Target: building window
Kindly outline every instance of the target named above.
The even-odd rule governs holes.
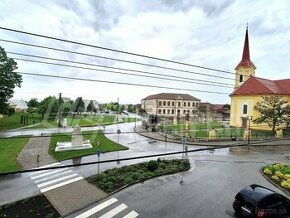
[[[174,114],[174,110],[172,110],[172,114]]]
[[[178,102],[178,107],[182,106],[181,105],[181,102]]]
[[[192,102],[192,107],[195,107],[195,102]]]
[[[167,106],[170,106],[170,101],[168,101],[167,104]]]
[[[158,113],[161,114],[161,109],[160,110],[159,108]]]
[[[180,114],[180,110],[177,110],[177,116],[181,115]]]
[[[159,102],[159,106],[162,106],[162,102],[160,100]]]
[[[190,107],[190,102],[188,102],[188,107]]]
[[[171,105],[174,106],[174,102],[173,101]]]
[[[167,114],[170,114],[170,109],[168,109],[167,112]]]
[[[239,82],[243,82],[243,75],[240,75],[239,78]]]
[[[163,114],[166,114],[166,110],[164,108],[163,110]]]
[[[187,114],[191,113],[190,112],[190,110],[187,110]]]
[[[163,101],[163,106],[166,106],[166,101]]]
[[[243,114],[247,114],[248,112],[248,105],[244,104],[243,107]]]
[[[192,114],[195,114],[195,110],[192,110]]]
[[[185,103],[184,101],[183,106],[186,107],[186,102]]]
[[[183,110],[183,114],[186,114],[186,110]]]

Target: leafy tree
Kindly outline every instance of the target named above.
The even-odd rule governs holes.
[[[54,96],[49,96],[42,100],[39,105],[38,110],[37,110],[39,114],[42,114],[42,119],[44,119],[44,117],[45,113],[48,117],[51,116],[56,115],[58,111],[58,99]]]
[[[131,113],[134,112],[134,108],[132,104],[129,104],[127,107],[127,111]]]
[[[96,108],[92,100],[91,100],[88,105],[87,107],[87,111],[90,112],[95,112],[96,110]]]
[[[287,122],[287,109],[289,106],[288,101],[282,99],[282,96],[263,96],[263,101],[259,102],[254,106],[254,110],[259,112],[261,115],[260,117],[252,121],[257,124],[263,123],[267,123],[272,129],[272,132],[275,132],[276,126],[278,126],[282,124]]]
[[[12,98],[14,93],[13,89],[17,86],[17,87],[21,87],[22,80],[22,76],[15,72],[13,72],[17,67],[17,63],[11,58],[7,57],[7,55],[4,49],[0,46],[0,113],[3,114],[7,114],[8,112],[9,107],[7,101],[8,103],[8,99]]]
[[[71,111],[74,103],[71,99],[70,101],[67,101],[62,104],[62,106],[61,111],[62,111],[67,114],[68,113]]]
[[[39,105],[39,103],[37,99],[36,98],[32,98],[27,102],[27,106],[30,107],[38,107]]]
[[[75,101],[73,105],[72,110],[73,112],[80,113],[84,111],[85,109],[85,104],[83,100],[82,101],[82,97],[78,97]]]
[[[33,117],[33,114],[37,112],[39,110],[36,108],[32,107],[28,107],[27,110],[27,112],[31,114],[31,117]]]

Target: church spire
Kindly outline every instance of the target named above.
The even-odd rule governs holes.
[[[256,69],[256,67],[255,66],[250,59],[250,53],[249,44],[248,29],[248,25],[247,25],[245,37],[243,52],[243,54],[241,62],[239,63],[235,69],[236,70],[241,67],[246,68],[254,67],[252,68]]]

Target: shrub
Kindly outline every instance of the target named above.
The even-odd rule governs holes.
[[[271,175],[272,173],[272,171],[268,168],[266,168],[262,171],[266,174]]]
[[[125,185],[126,184],[129,184],[133,182],[134,180],[130,177],[126,177],[124,180]]]
[[[278,177],[275,175],[274,174],[271,178],[275,180],[279,181],[279,177]]]
[[[134,173],[133,174],[131,177],[133,180],[138,180],[140,176],[140,173],[136,172]]]
[[[162,161],[160,164],[159,162],[159,167],[163,169],[164,169],[168,166],[164,163]]]
[[[276,176],[280,178],[283,178],[284,176],[280,171],[276,171],[275,173],[275,177]]]
[[[289,189],[290,189],[290,183],[284,180],[284,181],[281,182],[281,186],[286,188]]]
[[[184,160],[182,163],[184,168],[187,169],[190,167],[190,163],[189,160]]]
[[[286,179],[290,179],[290,174],[285,174],[283,178]]]
[[[150,160],[147,165],[147,169],[152,172],[156,170],[158,167],[158,163],[156,161],[152,160]]]

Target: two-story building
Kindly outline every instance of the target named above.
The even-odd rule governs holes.
[[[198,99],[188,94],[168,93],[160,93],[158,94],[150,95],[145,98],[141,100],[141,109],[145,110],[149,115],[155,115],[159,117],[172,118],[174,122],[176,122],[180,119],[183,118],[188,115],[190,117],[197,116],[198,108],[200,103],[200,99]]]

